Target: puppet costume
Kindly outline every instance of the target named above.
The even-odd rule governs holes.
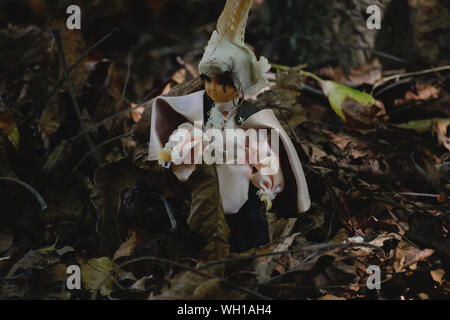
[[[218,129],[224,133],[228,129],[236,130],[263,129],[276,130],[280,141],[278,154],[272,148],[272,141],[265,136],[258,136],[258,147],[245,143],[238,143],[236,148],[244,151],[247,157],[257,159],[257,162],[240,164],[223,162],[215,164],[224,212],[231,231],[230,250],[240,252],[269,242],[269,237],[265,210],[262,210],[259,200],[263,198],[274,200],[280,194],[285,194],[291,203],[295,200],[297,213],[306,212],[311,205],[306,181],[301,164],[294,146],[271,109],[259,109],[250,103],[241,100],[242,106],[232,101],[217,103],[211,100],[204,89],[186,96],[172,97],[155,97],[152,107],[148,161],[158,160],[158,153],[162,150],[172,151],[175,145],[191,152],[172,153],[170,168],[181,182],[187,181],[196,167],[195,163],[205,155],[204,138],[203,134],[195,134],[195,130],[199,130]],[[267,86],[266,74],[271,67],[264,56],[258,61],[255,55],[244,43],[244,35],[248,14],[253,0],[228,0],[217,24],[217,30],[213,32],[199,66],[200,73],[209,77],[215,77],[230,71],[235,88],[246,96],[254,95]],[[275,163],[279,169],[270,174],[264,174],[264,170]],[[263,159],[257,157],[261,145],[268,151]],[[181,129],[189,133],[180,140],[179,133]],[[225,147],[223,150],[215,150],[215,154],[228,153]],[[227,142],[227,136],[223,133],[223,141]],[[195,127],[198,123],[202,124],[201,128]]]

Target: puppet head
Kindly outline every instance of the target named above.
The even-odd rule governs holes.
[[[227,0],[224,10],[218,20],[216,29],[213,33],[205,49],[205,52],[199,66],[200,73],[210,77],[218,77],[225,73],[230,72],[236,89],[241,89],[245,95],[253,95],[257,93],[268,84],[266,77],[267,72],[270,70],[270,65],[265,57],[261,57],[259,62],[254,53],[245,44],[244,39],[249,10],[254,0]]]
[[[210,77],[204,74],[201,75],[201,77],[205,82],[205,89],[209,97],[215,102],[221,103],[228,102],[232,100],[234,101],[235,97],[238,93],[231,75],[231,72],[223,73],[217,77]]]

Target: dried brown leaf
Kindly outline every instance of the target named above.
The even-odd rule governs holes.
[[[122,257],[126,257],[131,255],[133,254],[136,247],[136,233],[134,230],[129,232],[129,236],[127,240],[122,243],[119,248],[115,253],[113,259],[114,260],[116,260]]]

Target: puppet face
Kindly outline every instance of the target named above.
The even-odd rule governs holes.
[[[214,102],[219,103],[228,102],[230,101],[235,97],[236,89],[230,80],[226,76],[218,77],[209,77],[203,74],[202,77],[205,81],[205,90],[208,95]]]

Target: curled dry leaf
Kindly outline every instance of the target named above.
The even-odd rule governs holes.
[[[7,277],[11,277],[16,274],[20,271],[30,271],[36,269],[42,269],[55,264],[59,262],[60,254],[59,256],[53,245],[49,247],[42,248],[35,250],[31,250],[24,255],[8,272]]]
[[[438,270],[434,270],[430,271],[431,276],[435,282],[441,284],[444,276],[446,272],[442,269],[436,269]]]
[[[436,98],[438,97],[440,93],[440,89],[436,87],[426,84],[417,83],[416,85],[417,93],[415,93],[411,91],[407,91],[404,98],[400,99],[396,99],[394,102],[395,105],[403,104],[407,103],[411,101],[422,100],[427,100],[431,99]]]
[[[417,262],[426,259],[434,253],[434,250],[428,249],[420,250],[414,247],[407,242],[403,241],[398,244],[398,245],[395,251],[395,257],[394,268],[396,272],[401,272],[406,268],[413,265]]]
[[[136,108],[132,110],[131,113],[131,117],[134,122],[137,123],[142,119],[142,116],[145,110],[145,107],[143,106],[138,106],[137,104],[133,103],[131,103],[130,108]]]
[[[136,281],[130,288],[130,290],[140,291],[142,292],[147,290],[146,283],[147,280],[151,278],[151,276],[144,276]]]
[[[114,260],[116,260],[122,257],[126,257],[131,255],[133,254],[136,247],[136,233],[134,230],[129,232],[129,236],[127,240],[121,244],[119,248],[115,253],[113,259]]]

